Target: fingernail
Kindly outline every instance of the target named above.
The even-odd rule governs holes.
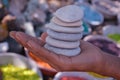
[[[10,34],[10,37],[15,38],[13,34]]]
[[[18,39],[22,39],[22,36],[20,32],[17,32],[16,35],[17,40]]]
[[[10,37],[15,38],[15,33],[17,32],[14,31],[12,31],[9,33]]]

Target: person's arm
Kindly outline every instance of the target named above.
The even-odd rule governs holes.
[[[108,54],[109,53],[104,53],[103,57],[105,57],[103,59],[104,65],[101,66],[104,66],[100,68],[102,69],[98,70],[98,72],[104,75],[113,77],[117,79],[118,80],[120,80],[120,58],[116,56]]]
[[[51,66],[58,71],[85,71],[90,72],[88,71],[99,73],[97,74],[102,74],[108,76],[113,77],[119,80],[120,80],[120,58],[119,58],[116,56],[111,55],[100,50],[100,49],[93,45],[89,43],[84,41],[80,41],[81,44],[80,47],[82,51],[81,51],[80,55],[75,56],[71,57],[63,56],[64,55],[59,55],[44,48],[45,40],[47,35],[45,34],[41,36],[41,40],[34,37],[32,37],[24,33],[20,32],[15,32],[15,31],[10,33],[11,37],[18,41],[20,43],[35,55],[39,58],[46,62]]]

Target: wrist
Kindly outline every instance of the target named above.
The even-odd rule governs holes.
[[[104,59],[105,56],[103,52],[104,51],[98,50],[100,52],[96,53],[98,57],[96,57],[95,61],[92,68],[91,67],[91,71],[96,73],[101,74],[102,72],[103,70],[104,72],[104,68],[103,68],[105,64],[105,57]]]
[[[109,76],[113,77],[120,80],[120,58],[116,56],[108,54],[106,54],[106,62],[105,66],[106,72],[108,75]]]
[[[104,57],[104,55],[102,51],[98,49],[95,53],[94,51],[95,55],[94,53],[94,59],[90,62],[89,63],[90,59],[87,63],[81,64],[79,65],[81,66],[82,64],[82,67],[80,67],[81,68],[79,69],[84,71],[91,72],[100,73],[101,71],[102,69],[103,71],[103,65],[105,65],[104,60],[105,62]],[[84,59],[81,60],[86,61]],[[90,58],[88,57],[87,57],[88,59]],[[92,56],[93,58],[93,55]]]
[[[102,62],[102,66],[100,66],[100,67],[96,72],[101,74],[105,76],[112,77],[117,78],[115,79],[120,79],[120,58],[116,57],[118,56],[111,55],[107,53],[103,52],[103,56],[102,60],[103,58]]]

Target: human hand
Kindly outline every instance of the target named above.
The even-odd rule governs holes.
[[[59,8],[65,6],[65,5],[69,5],[74,3],[74,0],[48,0],[47,2],[49,9],[49,11],[53,13],[54,12]]]
[[[102,56],[102,51],[93,45],[89,43],[84,41],[80,41],[81,43],[81,45],[80,46],[82,51],[81,51],[80,55],[75,56],[71,57],[68,57],[63,55],[59,55],[53,52],[49,51],[43,47],[45,43],[45,39],[47,36],[47,34],[46,33],[42,34],[41,39],[40,39],[33,37],[30,36],[26,34],[21,32],[17,32],[13,31],[14,32],[10,32],[11,37],[18,41],[21,44],[25,47],[31,52],[33,53],[33,55],[37,56],[41,59],[49,64],[55,69],[58,71],[89,71],[98,72],[96,71],[101,70],[102,65],[104,65],[102,59],[103,61],[102,57],[103,55]]]
[[[5,24],[9,21],[17,19],[16,18],[16,17],[11,15],[7,15],[3,18],[2,23]]]

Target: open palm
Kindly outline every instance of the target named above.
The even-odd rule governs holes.
[[[16,32],[14,31],[10,33],[11,37],[12,37],[21,44],[34,54],[32,54],[39,57],[37,58],[39,58],[46,62],[50,65],[55,69],[58,71],[94,71],[95,69],[99,69],[98,66],[101,67],[100,65],[102,64],[102,54],[101,50],[100,50],[96,47],[93,45],[89,43],[84,41],[80,41],[81,44],[80,47],[82,51],[81,51],[80,55],[75,56],[71,57],[68,57],[63,55],[59,55],[46,49],[43,47],[45,43],[45,39],[47,36],[47,34],[45,33],[43,33],[40,39],[36,38],[37,37],[32,37],[26,34],[21,32]]]

